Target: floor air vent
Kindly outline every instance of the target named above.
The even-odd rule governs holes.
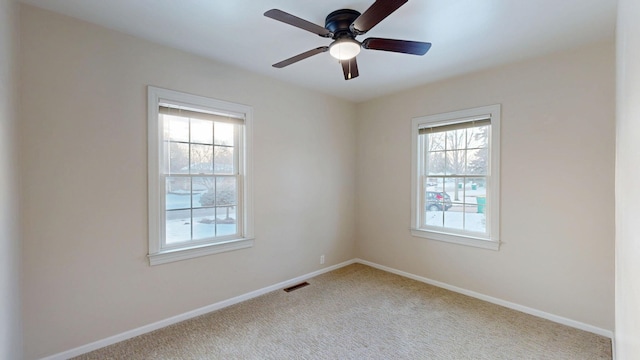
[[[297,290],[304,287],[309,285],[309,283],[308,282],[304,282],[299,284],[298,284],[284,289],[285,292],[290,292],[292,291]]]

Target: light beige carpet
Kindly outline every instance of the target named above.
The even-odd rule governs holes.
[[[75,359],[457,359],[580,359],[611,359],[611,344],[609,339],[402,277],[359,264],[354,264],[308,280],[310,285],[289,293],[281,290],[86,354]]]

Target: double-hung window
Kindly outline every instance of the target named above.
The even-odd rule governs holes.
[[[412,122],[412,234],[421,237],[497,250],[499,246],[499,168],[500,104],[477,108],[416,118]]]
[[[158,264],[226,251],[249,247],[253,245],[250,181],[250,144],[251,108],[246,106],[154,87],[148,87],[149,183],[149,259],[151,265]]]

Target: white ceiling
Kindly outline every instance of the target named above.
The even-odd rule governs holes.
[[[326,0],[318,1],[280,0],[22,0],[22,2],[78,18],[129,34],[207,57],[270,77],[355,101],[362,101],[437,80],[614,37],[617,0],[411,0],[367,33],[356,38],[361,41],[368,37],[379,37],[430,42],[434,45],[424,57],[363,49],[358,58],[360,77],[345,82],[339,63],[326,52],[281,69],[272,68],[272,64],[311,49],[329,44],[330,40],[263,16],[264,11],[277,8],[322,26],[326,15],[337,9],[348,8],[364,12],[375,0]]]

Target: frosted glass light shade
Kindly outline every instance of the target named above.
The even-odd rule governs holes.
[[[352,58],[359,54],[361,48],[360,43],[352,39],[340,39],[335,41],[330,45],[329,49],[330,55],[339,60],[347,60]]]

